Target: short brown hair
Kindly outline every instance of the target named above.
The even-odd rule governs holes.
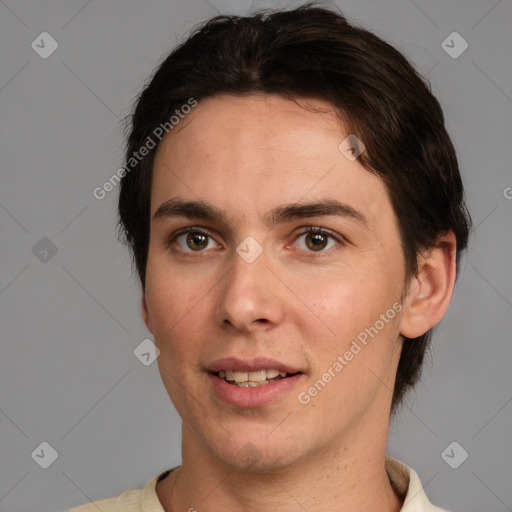
[[[255,93],[279,94],[290,99],[315,98],[325,100],[336,108],[348,132],[364,142],[365,150],[358,158],[365,168],[383,179],[399,223],[407,277],[416,275],[418,251],[434,246],[440,235],[451,231],[455,234],[457,246],[457,268],[461,252],[466,248],[471,222],[464,200],[464,194],[455,151],[445,127],[442,109],[425,81],[399,51],[369,31],[349,23],[341,13],[308,3],[294,10],[264,10],[247,17],[221,15],[213,18],[197,29],[164,60],[138,98],[131,120],[131,130],[128,137],[126,161],[145,143],[157,126],[162,125],[192,97],[198,100],[225,93],[241,95]],[[131,250],[140,281],[144,290],[150,228],[150,197],[155,147],[121,179],[119,202],[119,229]],[[430,343],[431,331],[415,339],[405,339],[400,357],[392,402],[393,412],[402,400],[406,391],[418,382],[425,353]]]

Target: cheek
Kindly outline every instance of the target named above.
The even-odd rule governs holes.
[[[312,287],[305,284],[303,290],[304,296],[309,298],[310,309],[314,314],[317,320],[316,327],[322,327],[325,332],[330,334],[329,338],[335,347],[346,342],[349,337],[356,335],[363,329],[376,321],[381,313],[385,312],[392,305],[391,293],[383,288],[383,284],[374,279],[366,281],[361,280],[337,279],[335,283],[332,277],[328,283],[324,282],[322,287],[314,288],[314,296],[311,292]],[[308,323],[312,328],[315,324]]]
[[[301,322],[305,347],[312,365],[312,375],[315,381],[331,368],[336,374],[335,382],[322,400],[334,400],[337,395],[349,396],[351,400],[361,399],[368,378],[377,386],[379,381],[373,374],[378,375],[383,379],[395,345],[394,341],[398,334],[399,314],[393,307],[399,296],[399,290],[392,286],[389,278],[379,280],[371,276],[365,280],[352,281],[348,279],[324,286],[323,293],[316,292],[311,303],[316,316],[312,320],[307,322],[298,315],[296,321]],[[343,369],[338,373],[332,366],[338,361],[338,356],[343,357],[341,362]]]
[[[161,359],[179,361],[194,344],[182,341],[192,340],[204,332],[204,324],[208,317],[204,307],[206,301],[204,299],[209,287],[203,287],[200,282],[192,284],[187,280],[179,277],[170,277],[169,271],[163,272],[148,273],[147,276],[145,297],[152,326],[155,342],[161,352]]]
[[[208,277],[203,271],[196,269],[188,269],[184,270],[170,264],[169,258],[166,253],[158,254],[156,250],[152,255],[151,247],[148,259],[146,278],[146,290],[145,294],[147,303],[156,328],[160,330],[168,329],[190,315],[205,296],[212,285],[208,282]]]
[[[204,338],[205,328],[204,324],[206,316],[202,299],[204,293],[198,294],[196,287],[186,285],[177,278],[162,278],[163,274],[152,276],[148,274],[147,278],[146,299],[153,326],[154,341],[160,352],[157,362],[161,377],[168,394],[179,413],[186,416],[187,412],[186,397],[191,388],[189,380],[191,364],[196,363],[200,344],[193,342],[202,336]]]
[[[337,423],[346,411],[364,411],[377,394],[392,388],[390,377],[391,362],[397,346],[395,342],[399,332],[399,313],[392,306],[397,304],[391,293],[381,289],[374,289],[375,295],[361,288],[345,286],[341,289],[335,289],[329,297],[315,302],[316,310],[330,329],[328,336],[318,337],[311,343],[312,337],[304,333],[308,340],[306,349],[309,353],[311,364],[311,375],[307,386],[303,391],[316,397],[310,402],[319,410],[330,409]],[[309,333],[313,332],[311,323]],[[382,384],[389,381],[388,386]],[[333,404],[340,404],[339,408]]]

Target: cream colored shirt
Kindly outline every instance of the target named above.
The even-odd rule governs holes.
[[[92,502],[69,510],[68,512],[165,512],[155,491],[156,483],[167,476],[173,469],[168,469],[150,480],[142,490],[127,490],[117,497]],[[400,512],[449,512],[431,504],[428,499],[423,489],[417,473],[411,468],[396,459],[386,457],[385,466],[391,483],[395,491],[405,501]]]

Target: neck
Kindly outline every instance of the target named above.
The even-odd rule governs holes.
[[[400,512],[403,503],[393,490],[385,469],[385,450],[387,435],[387,427],[380,436],[369,437],[360,431],[339,444],[336,449],[330,448],[328,453],[315,453],[292,467],[274,472],[253,472],[241,471],[225,464],[207,452],[195,442],[191,434],[184,430],[182,466],[157,484],[157,494],[166,512],[173,512],[177,510],[240,511],[262,512],[274,509],[284,512],[295,512],[299,510],[342,510],[346,512],[378,511],[383,512]]]

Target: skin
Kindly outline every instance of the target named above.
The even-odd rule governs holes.
[[[434,248],[419,255],[419,274],[407,280],[397,221],[383,181],[340,153],[338,146],[347,135],[331,107],[322,101],[301,99],[300,105],[278,96],[257,94],[249,96],[218,96],[201,101],[160,144],[155,160],[151,200],[152,216],[145,289],[142,300],[143,318],[161,352],[157,362],[164,385],[183,422],[181,467],[157,485],[157,494],[165,510],[252,511],[295,510],[398,511],[403,504],[390,485],[384,466],[393,385],[404,335],[414,339],[439,322],[448,307],[455,278],[455,242],[452,233],[445,234]],[[225,404],[215,394],[205,369],[215,359],[232,356],[244,359],[260,356],[273,358],[303,371],[299,384],[264,407],[242,408]],[[364,215],[366,224],[350,217],[332,215],[293,219],[271,227],[265,223],[265,214],[277,206],[336,198]],[[312,386],[350,346],[353,340],[397,302],[403,307],[308,404],[299,403],[298,394]],[[223,222],[177,217],[152,217],[161,204],[172,198],[206,201],[225,212]],[[250,235],[264,250],[254,262],[248,264],[235,250]],[[199,226],[210,234],[200,249],[184,235],[166,243],[179,229]],[[301,234],[308,225],[331,230],[333,237],[320,237],[321,249],[310,242],[315,235]],[[315,113],[303,107],[322,109]]]

